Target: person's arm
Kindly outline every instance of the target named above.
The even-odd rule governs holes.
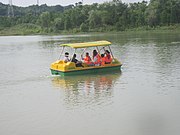
[[[84,60],[83,56],[81,54],[81,59]]]
[[[65,56],[64,61],[66,64],[68,61],[68,60]]]

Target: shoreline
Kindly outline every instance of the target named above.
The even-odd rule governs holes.
[[[86,32],[82,32],[78,31],[78,32],[71,30],[67,31],[53,32],[42,32],[42,30],[38,29],[33,29],[21,28],[21,26],[20,25],[8,28],[1,29],[0,32],[0,36],[17,36],[38,35],[56,35],[67,35],[84,34],[92,34],[109,33],[113,33],[117,34],[124,33],[153,33],[151,32],[157,33],[161,33],[172,32],[172,31],[176,33],[180,33],[180,24],[175,24],[177,25],[167,26],[161,26],[153,28],[147,27],[142,27],[127,29],[123,31],[97,31],[93,30]]]

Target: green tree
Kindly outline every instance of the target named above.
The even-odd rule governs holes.
[[[72,25],[70,16],[67,14],[66,16],[65,14],[64,21],[64,29],[67,30],[72,29]]]
[[[159,4],[160,3],[156,0],[151,0],[149,6],[148,4],[148,8],[146,10],[146,20],[148,25],[152,27],[153,26],[155,26],[159,24],[158,18],[159,18],[158,10]]]
[[[96,10],[97,11],[92,10],[91,12],[90,10],[89,19],[88,17],[89,23],[89,27],[92,28],[96,28],[100,26],[101,26],[101,22],[102,20],[101,19],[100,12]]]
[[[54,27],[55,31],[62,30],[64,29],[64,22],[62,18],[56,18],[54,21]]]
[[[47,30],[50,26],[51,20],[50,13],[48,12],[43,12],[40,16],[40,23],[42,28],[47,28]]]
[[[13,22],[14,22],[13,19],[13,18],[8,17],[0,16],[0,27],[3,27],[1,28],[6,27],[11,27]]]
[[[88,32],[89,27],[88,26],[87,24],[83,23],[80,25],[80,31],[84,32]]]

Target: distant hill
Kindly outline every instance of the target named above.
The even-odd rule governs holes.
[[[66,9],[69,9],[74,7],[74,5],[64,6],[59,5],[53,6],[48,6],[45,4],[39,6],[37,5],[32,5],[27,7],[23,7],[15,6],[13,4],[14,15],[17,16],[23,16],[30,13],[31,14],[37,15],[42,13],[43,12],[47,11],[50,12],[62,12]],[[0,2],[0,16],[7,16],[8,14],[8,5],[6,4],[4,4]]]

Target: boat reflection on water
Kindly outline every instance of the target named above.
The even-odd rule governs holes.
[[[63,76],[57,76],[52,79],[52,82],[53,86],[61,90],[63,90],[64,95],[63,97],[65,101],[66,104],[74,106],[79,105],[86,105],[91,104],[89,105],[96,104],[100,104],[104,103],[108,104],[113,101],[109,100],[113,95],[113,89],[115,84],[120,77],[121,75],[121,71],[114,71],[116,72],[108,73],[90,74],[86,75],[72,76],[67,76],[61,77]]]

